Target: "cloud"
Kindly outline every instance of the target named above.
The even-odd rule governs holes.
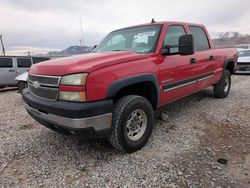
[[[80,33],[79,17],[81,17],[83,25],[85,44],[90,45],[97,44],[109,31],[131,25],[149,22],[153,17],[158,21],[163,20],[182,21],[200,23],[206,25],[210,31],[214,32],[225,31],[238,31],[244,33],[250,33],[250,25],[248,24],[250,15],[248,8],[250,4],[248,0],[229,1],[225,0],[218,1],[214,0],[207,1],[193,0],[186,1],[186,0],[171,1],[159,0],[157,2],[150,0],[140,0],[136,1],[132,0],[121,1],[111,0],[88,0],[80,1],[58,0],[45,0],[41,1],[25,0],[0,0],[0,33],[4,35],[4,40],[7,50],[11,50],[16,46],[23,46],[46,49],[61,49],[73,45],[79,45]]]

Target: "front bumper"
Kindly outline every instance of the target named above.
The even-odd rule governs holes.
[[[236,73],[250,73],[250,63],[238,63],[236,69]]]
[[[43,125],[56,131],[61,132],[72,134],[83,135],[88,138],[93,137],[103,137],[107,136],[110,132],[112,121],[113,102],[110,100],[101,101],[90,103],[79,103],[59,101],[50,101],[38,98],[34,96],[30,93],[28,89],[24,89],[22,93],[23,98],[25,107],[28,113],[37,121]]]

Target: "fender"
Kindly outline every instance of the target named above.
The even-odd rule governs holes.
[[[226,59],[224,63],[224,67],[223,70],[225,70],[227,66],[230,62],[233,62],[234,63],[234,68],[233,73],[234,73],[236,69],[236,65],[235,64],[236,64],[234,59],[233,58],[229,58],[227,59]]]
[[[125,87],[130,85],[139,83],[144,82],[148,82],[148,81],[153,83],[155,87],[157,94],[157,104],[159,104],[160,98],[160,88],[159,84],[157,80],[157,77],[153,74],[143,74],[139,75],[127,77],[119,80],[114,81],[111,85],[110,85],[106,95],[107,98],[111,98],[115,96],[119,90]]]

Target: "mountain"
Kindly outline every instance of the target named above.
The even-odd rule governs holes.
[[[210,33],[210,35],[214,43],[215,47],[219,48],[228,47],[234,47],[235,45],[244,44],[250,44],[250,35],[248,34],[242,34],[238,32],[212,32],[214,33]]]
[[[85,47],[77,46],[71,46],[63,50],[59,51],[52,51],[47,53],[47,55],[52,56],[63,56],[74,55],[79,54],[88,53],[92,51],[93,47],[89,46],[83,46]]]
[[[242,34],[238,32],[213,32],[211,33],[210,34],[211,38],[214,39],[225,39],[225,40],[227,39],[241,37],[249,37],[250,35],[244,34]]]

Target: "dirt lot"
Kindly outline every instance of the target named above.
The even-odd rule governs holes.
[[[88,141],[64,136],[45,128],[34,121],[25,111],[22,105],[21,96],[15,91],[0,91],[0,187],[110,187],[229,187],[250,187],[250,75],[248,76],[233,76],[233,84],[230,96],[226,99],[215,99],[212,95],[212,88],[204,91],[167,106],[164,110],[167,115],[163,116],[166,121],[158,120],[149,143],[141,150],[132,154],[122,154],[111,147],[106,140]],[[219,163],[217,159],[226,159],[226,164]]]

